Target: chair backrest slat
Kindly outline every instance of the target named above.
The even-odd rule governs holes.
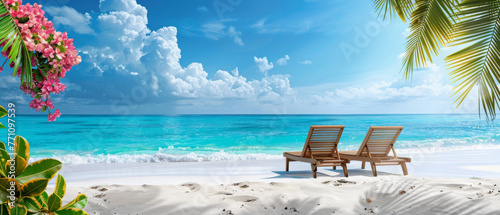
[[[302,157],[307,157],[323,155],[329,155],[336,156],[338,143],[345,127],[346,126],[340,125],[325,125],[321,126],[311,126],[302,152]]]
[[[369,152],[372,157],[386,157],[390,152],[394,144],[399,136],[401,132],[404,127],[400,126],[372,126],[368,131],[357,153],[357,156],[368,156],[366,149],[367,147]]]

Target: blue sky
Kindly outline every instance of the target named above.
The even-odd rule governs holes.
[[[64,113],[79,114],[179,114],[213,113],[218,114],[334,114],[405,113],[441,113],[476,112],[474,97],[459,109],[455,108],[445,65],[440,57],[428,68],[418,71],[412,81],[403,81],[399,72],[404,48],[407,25],[398,20],[384,21],[376,16],[371,1],[325,0],[294,0],[286,1],[266,0],[209,0],[162,1],[142,0],[92,0],[86,1],[47,0],[43,1],[23,1],[41,4],[59,31],[68,31],[81,55],[84,62],[72,69],[62,81],[68,85],[67,92],[53,97],[55,104]],[[11,101],[27,106],[30,100],[28,95],[21,96],[15,79],[6,76],[11,72],[5,72],[0,75],[2,95],[0,102],[5,103]],[[22,106],[21,113],[36,113]],[[444,54],[451,51],[445,48]]]

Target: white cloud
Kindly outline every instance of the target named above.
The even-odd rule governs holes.
[[[65,6],[59,7],[49,6],[44,8],[46,12],[53,16],[52,20],[55,24],[59,24],[68,26],[72,28],[76,33],[83,34],[90,34],[94,33],[94,30],[90,28],[91,17],[88,13],[84,14],[79,13],[79,12],[72,8]]]
[[[281,66],[282,66],[286,65],[288,60],[290,59],[289,55],[285,55],[284,57],[279,59],[278,61],[277,59],[277,64]]]
[[[244,44],[241,38],[241,32],[236,30],[237,29],[233,26],[230,26],[228,32],[229,35],[232,40],[233,38],[234,43],[241,46],[244,46]]]
[[[226,27],[225,23],[231,21],[229,20],[219,20],[217,21],[213,21],[206,23],[201,26],[201,30],[205,36],[206,37],[213,40],[218,40],[224,37],[228,37],[233,40],[234,43],[240,46],[244,46],[244,43],[241,37],[242,33],[239,31],[233,26]]]
[[[257,64],[259,71],[265,74],[267,74],[267,70],[268,71],[274,67],[273,63],[268,61],[267,57],[259,58],[255,56],[254,57],[254,62]]]
[[[10,75],[5,76],[5,74],[1,74],[4,76],[0,76],[0,89],[6,89],[15,87],[19,87],[20,84],[18,79],[16,77],[8,76]]]
[[[153,94],[159,97],[195,98],[212,99],[239,98],[251,101],[272,102],[279,102],[293,97],[295,92],[291,87],[288,76],[280,75],[267,76],[259,80],[249,80],[240,74],[237,68],[230,72],[221,70],[215,72],[213,76],[209,75],[204,69],[201,63],[193,62],[184,67],[180,64],[181,52],[177,42],[177,29],[173,27],[164,27],[153,31],[148,28],[147,11],[134,0],[101,0],[101,14],[99,14],[95,24],[100,27],[99,45],[84,47],[82,53],[86,63],[92,66],[97,70],[102,69],[104,78],[115,79],[121,77],[128,82],[116,83],[120,86],[127,87],[140,85]],[[224,31],[225,27],[222,22],[215,22],[205,26],[207,35],[215,39],[219,39]],[[266,71],[272,68],[272,63],[268,63],[265,57]],[[236,29],[229,27],[230,32],[237,33]]]
[[[27,101],[25,96],[18,94],[16,95],[11,93],[6,95],[0,96],[0,99],[6,101],[11,102],[15,102],[17,104],[28,104],[28,101]]]
[[[428,61],[427,60],[427,64],[426,68],[427,68],[434,72],[440,71],[439,65],[438,67],[436,64],[435,64]]]
[[[346,88],[340,88],[327,91],[320,95],[316,95],[312,96],[315,104],[329,104],[358,105],[356,106],[383,104],[394,104],[410,100],[426,98],[428,101],[435,100],[444,100],[441,98],[450,98],[453,86],[446,83],[443,73],[437,67],[430,69],[428,71],[417,76],[410,82],[402,80],[384,81],[379,81],[371,84],[354,86]]]
[[[301,64],[308,65],[312,64],[312,61],[310,60],[306,60],[298,62]]]
[[[398,55],[398,59],[401,59],[405,57],[406,53],[407,52],[404,52]]]
[[[209,22],[202,25],[202,31],[206,37],[210,39],[217,40],[221,38],[226,35],[226,30],[225,32],[226,27],[222,21],[212,21],[214,22]]]
[[[410,35],[411,33],[411,29],[410,28],[406,28],[404,32],[401,34],[405,37],[406,37]]]

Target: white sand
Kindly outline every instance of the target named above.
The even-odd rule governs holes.
[[[434,153],[414,153],[403,155],[412,157],[413,161],[408,167],[410,176],[403,176],[400,168],[396,166],[386,166],[378,167],[379,177],[373,177],[368,165],[367,170],[361,170],[359,161],[348,165],[350,178],[344,178],[340,167],[335,171],[325,167],[319,168],[318,179],[313,179],[309,165],[297,162],[290,163],[290,172],[284,172],[284,160],[226,161],[215,162],[110,164],[66,165],[61,172],[65,177],[69,186],[66,201],[80,192],[89,195],[89,203],[85,210],[92,214],[142,214],[146,215],[167,214],[333,214],[431,214],[500,214],[500,150],[453,151]]]

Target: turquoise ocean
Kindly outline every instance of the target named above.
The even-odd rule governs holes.
[[[367,131],[370,126],[405,126],[396,146],[402,152],[416,150],[449,150],[483,148],[500,148],[500,126],[496,122],[491,123],[473,114],[469,115],[185,115],[171,116],[155,115],[133,116],[99,115],[64,115],[55,122],[48,122],[46,116],[16,115],[16,134],[25,137],[31,145],[31,157],[35,160],[47,157],[54,157],[66,163],[82,164],[91,163],[163,162],[175,162],[265,159],[279,158],[284,151],[301,150],[310,125],[345,125],[346,127],[339,144],[340,150],[357,150]],[[7,137],[7,130],[2,130],[2,137]],[[7,124],[4,117],[2,123]]]

